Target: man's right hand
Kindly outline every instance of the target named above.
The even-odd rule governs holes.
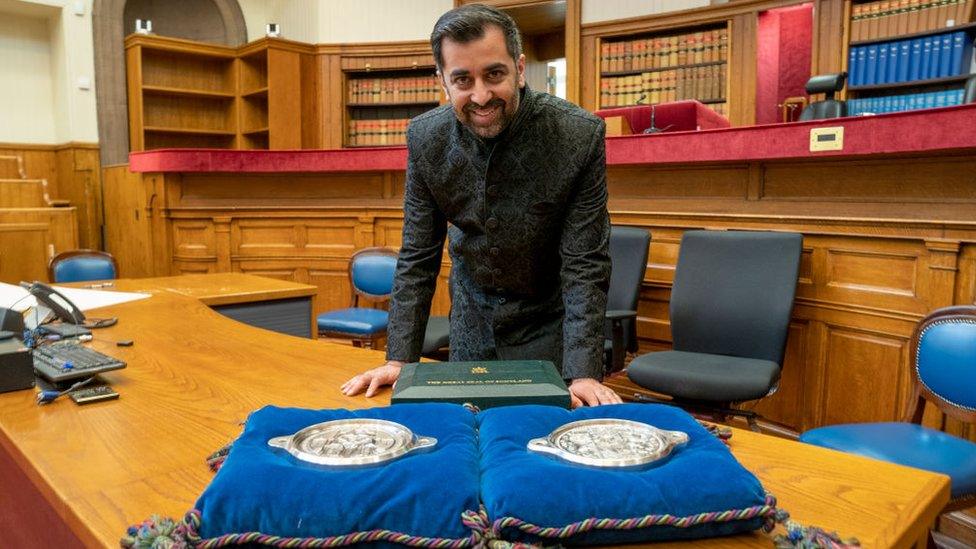
[[[367,371],[350,379],[341,386],[341,392],[347,396],[352,396],[358,394],[365,388],[366,390],[365,396],[368,398],[374,396],[381,387],[387,385],[392,385],[397,381],[402,367],[405,363],[398,361],[389,361],[384,365]]]

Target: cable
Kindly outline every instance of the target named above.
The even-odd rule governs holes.
[[[62,391],[54,390],[41,390],[36,396],[38,406],[39,405],[48,404],[69,393],[72,391],[84,386],[93,381],[95,378],[94,376],[75,383],[68,388]]]

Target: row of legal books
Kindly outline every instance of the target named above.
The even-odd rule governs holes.
[[[432,75],[427,77],[349,79],[347,88],[348,102],[354,104],[400,103],[435,102],[440,101],[441,89],[436,76]]]
[[[727,60],[728,50],[728,30],[723,28],[714,30],[618,42],[602,42],[601,47],[601,72],[642,71],[694,64],[722,61]]]
[[[727,104],[723,102],[724,103],[713,103],[705,105],[710,108],[715,112],[723,116],[727,116]]]
[[[849,116],[868,113],[879,114],[929,108],[952,106],[961,104],[963,93],[962,89],[950,90],[902,95],[853,99],[847,101]]]
[[[868,3],[853,4],[852,10],[850,41],[855,41],[876,39],[932,30],[967,23],[974,0],[882,0]]]
[[[905,82],[962,75],[970,72],[973,47],[973,39],[963,30],[913,39],[889,42],[851,48],[849,54],[849,83],[853,86]]]
[[[648,72],[633,76],[613,77],[604,77],[601,81],[601,108],[625,106],[640,104],[652,104],[687,99],[710,100],[719,100],[726,97],[727,66],[723,64]]]
[[[369,146],[402,145],[406,143],[406,131],[410,119],[354,120],[349,120],[348,146]]]

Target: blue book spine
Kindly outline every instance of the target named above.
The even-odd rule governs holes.
[[[878,53],[878,45],[869,45],[867,48],[867,57],[865,73],[865,79],[863,83],[866,85],[871,85],[876,84]]]
[[[887,71],[887,82],[892,83],[897,82],[898,63],[900,55],[900,42],[894,42],[889,45]]]
[[[888,83],[888,78],[887,71],[888,61],[889,43],[883,43],[878,46],[878,56],[875,77],[874,79],[876,84],[884,84]]]
[[[859,48],[854,47],[849,49],[848,70],[849,77],[848,80],[848,84],[853,86],[858,84],[857,79],[857,49]]]
[[[907,97],[907,110],[915,110],[917,107],[917,94],[909,94]]]
[[[968,73],[972,54],[972,41],[970,41],[964,32],[952,33],[952,49],[950,63],[950,75],[954,76]]]
[[[900,50],[898,59],[897,74],[895,82],[906,82],[909,78],[910,57],[911,49],[911,41],[905,40],[899,42],[899,50]]]
[[[941,37],[941,46],[939,54],[939,68],[937,76],[939,78],[951,76],[952,74],[951,68],[952,48],[953,34],[946,34]]]
[[[912,81],[920,79],[919,72],[921,67],[922,57],[922,39],[913,39],[911,42],[911,50],[910,55],[908,80]]]
[[[898,110],[900,111],[904,111],[908,109],[907,104],[907,100],[906,96],[903,95],[898,97]]]
[[[929,36],[922,39],[921,65],[919,69],[918,79],[925,79],[929,78],[929,73],[931,65],[933,50],[932,52],[933,37]]]
[[[857,57],[858,61],[857,66],[857,85],[864,85],[865,81],[865,77],[867,54],[867,47],[862,46],[858,48]]]
[[[929,92],[925,94],[925,99],[924,108],[933,108],[935,105],[935,100],[934,93]]]

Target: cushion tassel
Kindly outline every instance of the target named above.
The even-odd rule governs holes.
[[[772,531],[776,524],[783,524],[787,534],[776,534],[773,539],[775,549],[853,549],[861,546],[859,541],[855,538],[842,539],[836,532],[828,532],[816,526],[809,526],[805,527],[798,523],[789,519],[789,513],[784,510],[777,508],[772,516],[767,517],[767,522],[763,529],[768,533]],[[775,507],[775,499],[772,503]]]

